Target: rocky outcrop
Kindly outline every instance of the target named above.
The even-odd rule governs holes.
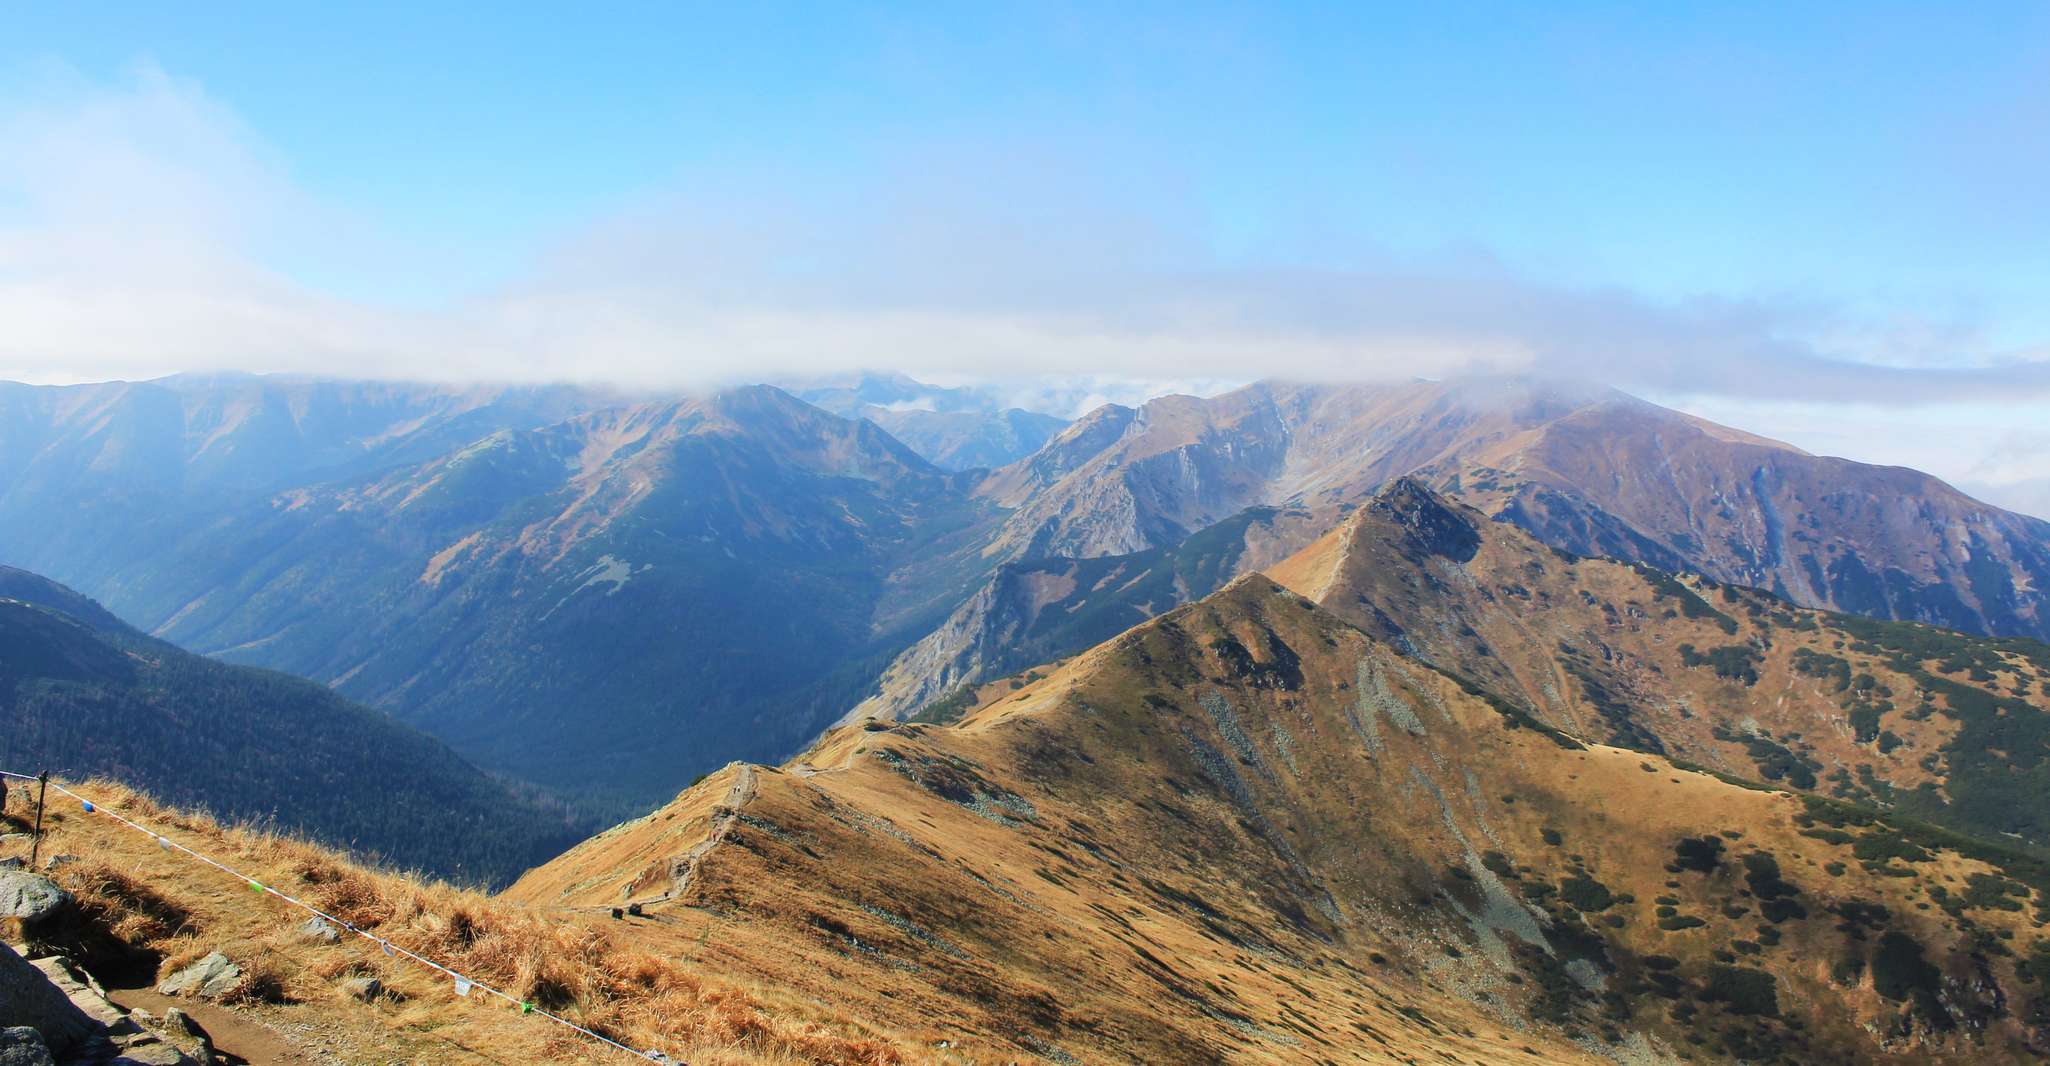
[[[7,945],[0,945],[0,1066],[209,1066],[216,1061],[205,1033],[176,1009],[160,1019],[144,1011],[129,1012],[111,1001],[98,983],[66,957],[54,956],[28,960]]]
[[[56,1052],[62,1053],[83,1042],[95,1032],[94,1022],[58,988],[50,982],[43,971],[23,958],[14,948],[0,943],[0,1028],[28,1027],[41,1034],[43,1043]]]
[[[41,1036],[34,1028],[24,1027],[0,1028],[0,1066],[54,1066],[54,1062]]]

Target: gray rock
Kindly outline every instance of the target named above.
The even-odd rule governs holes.
[[[325,944],[336,944],[341,936],[337,928],[325,920],[316,916],[310,918],[297,928],[300,936],[308,941]]]
[[[80,861],[78,856],[69,853],[53,855],[43,860],[42,867],[43,871],[48,872],[53,871],[63,866],[69,865]]]
[[[19,870],[0,871],[0,918],[20,918],[26,925],[39,922],[60,910],[71,902],[71,896],[46,876]]]
[[[25,960],[10,947],[0,943],[0,1028],[30,1027],[41,1033],[43,1043],[56,1053],[62,1053],[96,1034],[99,1028],[64,992],[52,983],[41,969]]]
[[[178,1047],[203,1066],[211,1066],[216,1060],[209,1034],[183,1011],[172,1007],[166,1013],[162,1021],[152,1026],[169,1042]]]
[[[27,860],[17,856],[0,859],[0,870],[18,870],[25,869],[27,865]]]
[[[47,981],[98,1027],[114,1037],[136,1033],[140,1029],[128,1018],[128,1013],[108,999],[104,990],[91,976],[65,956],[47,956],[31,960],[30,964],[42,973]]]
[[[200,1066],[200,1062],[172,1045],[158,1041],[123,1049],[118,1056],[108,1061],[106,1066]]]
[[[0,1029],[0,1066],[54,1066],[54,1061],[39,1032],[32,1028],[23,1026]]]
[[[157,986],[157,993],[169,996],[193,995],[203,998],[215,998],[233,989],[241,975],[240,968],[216,951],[176,972]]]
[[[22,1039],[0,1040],[0,1066],[44,1066],[58,1056],[69,1066],[210,1066],[215,1060],[206,1036],[180,1012],[172,1009],[161,1024],[146,1012],[128,1012],[111,1002],[94,979],[66,958],[55,956],[25,960],[0,944],[0,1029],[39,1034],[32,1048]]]
[[[160,1041],[153,1041],[122,1049],[120,1055],[108,1062],[107,1066],[199,1066],[201,1060],[196,1059],[170,1044]]]
[[[383,992],[381,981],[374,977],[358,977],[343,982],[341,987],[346,994],[360,1001],[369,1002],[379,997]]]

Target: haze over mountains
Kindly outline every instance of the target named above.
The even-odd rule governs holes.
[[[863,373],[843,381],[795,383],[789,389],[801,399],[841,416],[873,421],[933,463],[950,470],[1001,466],[1032,454],[1068,423],[1066,419],[1044,412],[1000,405],[1001,401],[970,388],[946,388],[923,384],[904,375]]]
[[[477,762],[624,813],[733,758],[778,759],[854,708],[905,716],[967,682],[1085,646],[1309,543],[1390,479],[1407,474],[1560,547],[1773,590],[1798,603],[1991,633],[2043,636],[2050,625],[2050,525],[1980,504],[1919,473],[1813,456],[1606,391],[1510,381],[1331,386],[1263,383],[1207,399],[1176,397],[1094,410],[1003,467],[944,468],[1024,450],[1049,418],[1015,436],[1020,413],[977,406],[975,394],[879,376],[813,392],[846,419],[766,385],[697,398],[638,398],[583,389],[486,389],[226,377],[1,391],[0,557],[81,588],[151,633],[197,651],[309,676],[430,730]],[[955,420],[920,439],[928,460],[875,423],[892,410]],[[1058,630],[1051,618],[1096,620],[1021,646],[991,614]],[[1150,551],[1181,559],[1135,583]]]

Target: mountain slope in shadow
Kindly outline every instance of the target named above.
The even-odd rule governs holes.
[[[566,847],[580,835],[564,816],[486,776],[439,742],[317,684],[269,671],[215,662],[142,635],[72,590],[15,568],[0,568],[0,766],[22,774],[50,770],[69,777],[102,774],[148,790],[170,803],[206,809],[222,819],[259,821],[404,868],[485,884],[502,884]]]

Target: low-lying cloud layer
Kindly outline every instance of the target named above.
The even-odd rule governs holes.
[[[309,279],[330,271],[372,274],[409,256],[408,244],[298,190],[258,136],[196,86],[146,68],[122,88],[71,84],[0,117],[0,377],[53,382],[223,369],[420,378],[595,381],[670,387],[881,366],[939,379],[1075,376],[1227,381],[1257,378],[1366,379],[1505,371],[1568,375],[1707,404],[1797,400],[1818,404],[2036,406],[2050,398],[2050,352],[1989,351],[1968,324],[1902,330],[1796,299],[1706,296],[1682,302],[1653,300],[1627,290],[1549,284],[1482,255],[1399,257],[1361,242],[1335,250],[1328,234],[1251,254],[1222,255],[1199,239],[1203,218],[1169,174],[1101,175],[1057,152],[985,151],[880,162],[824,192],[741,170],[687,182],[599,219],[510,272],[510,281],[424,306],[346,297]],[[2050,473],[2028,461],[2001,466],[2007,483]]]

